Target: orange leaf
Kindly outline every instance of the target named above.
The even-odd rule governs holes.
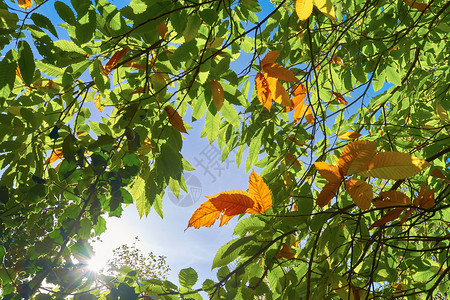
[[[355,203],[360,209],[365,210],[370,209],[371,203],[373,197],[373,193],[371,185],[364,181],[359,179],[351,178],[345,182],[346,189]]]
[[[334,96],[336,101],[338,101],[340,104],[347,105],[348,103],[345,99],[342,94],[332,91],[333,92],[331,92],[333,96]]]
[[[352,131],[351,131],[338,135],[338,138],[346,140],[353,140],[360,137],[362,135],[358,132]]]
[[[403,193],[399,191],[391,190],[387,191],[384,191],[379,194],[381,196],[374,199],[373,204],[378,208],[390,207],[397,206],[401,206],[410,205],[411,201],[409,197]]]
[[[338,163],[340,171],[343,176],[347,175],[351,175],[363,169],[365,169],[373,157],[376,153],[376,142],[370,141],[355,141],[350,143],[345,146],[343,151],[340,156]]]
[[[380,219],[374,222],[369,228],[369,230],[373,229],[374,227],[378,227],[383,226],[387,223],[394,220],[400,216],[400,215],[404,209],[404,208],[399,207],[392,210],[387,213]]]
[[[308,92],[304,85],[300,84],[297,84],[292,87],[292,94],[295,96],[302,95],[306,96],[307,92]]]
[[[300,113],[301,113],[303,117],[303,113],[305,116],[306,121],[310,124],[314,124],[314,118],[310,105],[306,105],[305,103],[306,112],[300,112],[298,115],[297,110],[294,114],[294,119],[298,119],[297,120],[301,119]]]
[[[411,7],[416,9],[420,11],[425,11],[428,5],[427,3],[420,3],[414,0],[403,0],[404,3]]]
[[[208,196],[206,197],[219,211],[228,216],[233,216],[241,214],[246,212],[250,208],[254,207],[254,202],[251,197],[247,192],[239,190],[230,191],[219,193],[213,196]]]
[[[101,95],[102,94],[97,94],[94,99],[94,103],[96,108],[101,112],[103,111],[103,105],[102,101],[103,99]]]
[[[187,133],[183,121],[181,117],[175,109],[170,106],[166,106],[164,109],[166,113],[169,118],[169,121],[172,125],[173,126],[181,132],[186,133]]]
[[[314,163],[314,164],[320,175],[324,178],[330,183],[340,183],[342,177],[337,166],[331,165],[325,162],[318,161]]]
[[[220,216],[220,211],[209,201],[207,201],[200,205],[200,206],[193,214],[190,219],[188,223],[188,227],[193,227],[197,229],[203,226],[208,227],[212,226],[215,222]]]
[[[286,154],[285,158],[292,163],[292,165],[298,166],[302,166],[301,165],[294,155],[290,153]]]
[[[289,95],[283,86],[276,78],[272,77],[266,77],[267,82],[268,82],[271,94],[272,97],[274,101],[282,105],[287,106],[293,106],[293,104],[291,100]]]
[[[340,183],[327,183],[319,194],[316,200],[316,204],[322,207],[326,206],[335,196],[338,189],[340,185]]]
[[[127,66],[141,70],[145,70],[148,68],[146,67],[148,66],[139,64],[132,62],[126,62],[125,65],[127,65]]]
[[[341,65],[339,66],[344,66],[343,60],[339,57],[335,56],[332,56],[331,61],[334,64]]]
[[[217,80],[213,79],[211,82],[212,94],[213,102],[218,112],[220,110],[224,103],[224,92],[223,88],[219,82]]]
[[[289,112],[293,110],[298,106],[301,105],[303,106],[304,102],[303,101],[306,96],[306,94],[297,94],[299,95],[295,95],[292,99],[293,106],[291,107],[287,106],[286,108],[285,106],[285,112]]]
[[[258,99],[264,107],[266,107],[270,112],[272,98],[269,85],[266,78],[262,73],[258,73],[255,78],[255,85]]]
[[[440,178],[445,180],[448,184],[449,182],[449,181],[442,172],[442,171],[438,169],[434,169],[431,173],[430,175],[436,178]]]
[[[168,33],[168,28],[165,22],[160,23],[157,27],[157,31],[161,38],[164,39],[165,39]]]
[[[413,202],[418,203],[418,206],[425,209],[429,209],[433,207],[435,203],[434,194],[434,189],[430,189],[432,190],[427,190],[423,192],[419,193],[419,194],[418,198]]]
[[[18,4],[20,8],[25,9],[27,9],[31,7],[32,5],[32,0],[18,0]]]
[[[52,150],[51,156],[43,163],[46,164],[46,165],[54,162],[59,159],[63,158],[63,154],[62,149],[58,149],[53,151]]]
[[[117,64],[127,53],[130,50],[127,48],[123,48],[115,53],[110,59],[105,66],[105,72],[110,75],[111,74],[110,72]]]
[[[266,72],[270,77],[274,77],[287,82],[294,82],[298,81],[298,79],[290,70],[279,65],[275,63],[271,63],[273,64],[265,64],[263,67],[264,72]]]
[[[260,64],[261,68],[263,69],[266,64],[271,64],[275,62],[278,57],[280,53],[280,50],[277,50],[273,51],[269,51],[261,61]]]
[[[246,211],[252,214],[257,213],[263,213],[267,211],[272,205],[272,201],[271,194],[270,190],[261,177],[252,170],[252,172],[249,178],[249,193],[254,202],[254,206]]]

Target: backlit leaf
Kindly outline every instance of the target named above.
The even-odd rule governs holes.
[[[180,115],[178,113],[174,108],[170,106],[166,106],[164,109],[169,119],[169,121],[172,125],[173,126],[181,132],[186,133],[188,133],[187,132],[182,119]]]
[[[319,194],[316,200],[316,204],[320,206],[321,207],[328,205],[330,201],[334,198],[338,189],[339,189],[340,183],[336,183],[332,182],[334,183],[327,183],[323,188]]]
[[[298,81],[298,79],[290,70],[279,65],[275,63],[271,63],[273,64],[265,64],[263,67],[264,72],[266,72],[270,77],[274,77],[287,82],[294,82]]]
[[[295,258],[296,254],[295,250],[293,250],[291,246],[287,245],[286,243],[282,243],[282,248],[278,253],[276,257],[279,259],[283,258],[290,259]]]
[[[375,198],[373,202],[375,206],[375,207],[380,208],[398,206],[411,205],[411,201],[409,197],[402,192],[393,190],[388,190],[390,191],[384,191],[379,194],[380,197]]]
[[[332,91],[333,92],[331,92],[333,96],[334,96],[336,101],[338,101],[340,104],[347,105],[348,103],[345,99],[342,94]]]
[[[326,16],[330,19],[334,21],[335,19],[335,12],[333,2],[332,4],[331,0],[314,0],[314,3],[317,8]]]
[[[18,4],[20,8],[25,9],[27,9],[31,7],[32,5],[32,0],[18,0]]]
[[[274,101],[282,105],[287,106],[293,106],[292,102],[289,96],[289,95],[283,86],[276,78],[272,77],[266,77],[270,89],[271,95]]]
[[[344,66],[344,64],[342,58],[336,56],[332,56],[331,61],[334,64],[341,65],[339,66]]]
[[[58,149],[53,151],[52,150],[51,156],[46,160],[44,164],[50,164],[54,162],[59,159],[63,158],[63,153],[62,149]]]
[[[430,175],[434,177],[443,179],[447,181],[448,183],[449,181],[442,172],[442,171],[438,169],[434,169],[431,173]]]
[[[308,19],[311,14],[313,10],[313,0],[296,0],[295,8],[298,18],[303,21],[304,20]]]
[[[249,178],[249,193],[251,197],[255,202],[253,207],[246,212],[253,213],[263,213],[269,209],[272,205],[272,201],[271,194],[270,190],[261,177],[253,171],[252,172]]]
[[[366,167],[367,170],[358,172],[358,175],[369,177],[369,176],[378,178],[389,179],[403,179],[411,177],[417,174],[431,164],[426,161],[418,158],[406,153],[394,152],[383,152],[375,155]]]
[[[419,193],[418,197],[414,200],[414,205],[418,206],[422,208],[427,209],[433,208],[433,207],[435,203],[434,193],[434,189],[426,190],[422,189]]]
[[[207,201],[200,205],[200,206],[193,214],[190,219],[188,225],[188,227],[193,227],[197,229],[201,227],[211,227],[220,216],[221,212],[209,201]]]
[[[411,7],[416,9],[420,11],[425,11],[428,5],[427,3],[422,3],[415,0],[403,0],[404,3]]]
[[[316,168],[320,175],[324,178],[330,183],[340,183],[342,177],[338,167],[333,165],[331,165],[325,162],[318,161],[314,163],[314,164]]]
[[[345,182],[346,189],[352,198],[355,203],[360,209],[365,210],[369,209],[371,205],[373,196],[372,186],[365,181],[359,179],[351,178]]]
[[[129,50],[128,48],[123,48],[115,53],[106,64],[104,68],[104,71],[108,74],[110,75],[111,70],[115,67],[120,60],[126,55]]]
[[[261,61],[260,63],[261,69],[263,69],[265,65],[271,64],[275,63],[275,62],[278,57],[280,53],[280,50],[276,50],[274,51],[269,51]]]
[[[369,228],[369,230],[370,230],[375,227],[378,227],[383,226],[387,223],[392,221],[399,217],[402,212],[405,209],[400,207],[392,210],[387,213],[380,219],[374,222]]]
[[[301,166],[301,165],[297,159],[293,154],[289,153],[285,155],[286,160],[288,160],[293,165],[297,166]]]
[[[211,85],[213,102],[218,112],[220,110],[224,103],[224,91],[222,86],[217,80],[213,79],[212,81],[211,79]]]
[[[98,94],[94,97],[94,103],[96,108],[101,112],[103,111],[103,99],[100,93]]]
[[[160,23],[157,27],[157,31],[161,38],[164,39],[165,39],[168,33],[168,28],[165,22]]]
[[[230,216],[238,215],[246,212],[250,208],[254,207],[254,202],[251,197],[247,192],[239,190],[230,191],[219,193],[215,195],[206,197],[216,208],[224,214]]]
[[[346,140],[353,140],[360,137],[362,135],[358,132],[352,131],[351,131],[338,135],[338,138]]]
[[[255,85],[257,93],[257,97],[261,104],[265,107],[270,111],[272,99],[270,88],[266,78],[262,73],[258,73],[255,78]]]
[[[355,141],[350,143],[345,146],[343,151],[340,156],[338,162],[339,168],[342,175],[351,175],[359,171],[364,169],[368,164],[376,153],[376,142],[370,141]]]

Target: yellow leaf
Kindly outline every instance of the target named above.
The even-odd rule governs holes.
[[[394,152],[383,152],[375,155],[367,166],[365,171],[356,172],[359,175],[369,177],[369,176],[378,178],[389,179],[403,179],[411,177],[417,174],[431,164],[426,161],[418,158],[406,153]]]
[[[295,8],[298,18],[303,21],[304,20],[308,19],[311,14],[313,10],[313,0],[296,0]]]
[[[271,51],[267,53],[263,59],[261,60],[260,65],[261,69],[263,69],[265,65],[274,63],[278,57],[280,53],[280,50],[274,50],[276,51]]]
[[[106,75],[108,74],[111,75],[111,71],[117,64],[127,53],[129,49],[128,48],[124,48],[115,53],[106,64],[104,68],[104,72],[106,72],[105,76]]]
[[[333,165],[331,165],[325,162],[318,161],[314,163],[314,164],[320,175],[328,181],[328,182],[333,183],[340,183],[342,177],[338,167]]]
[[[272,77],[266,77],[270,89],[271,95],[274,101],[282,105],[287,106],[293,106],[292,102],[289,95],[283,86],[276,78]]]
[[[254,202],[254,207],[246,212],[253,213],[263,213],[269,209],[272,205],[272,201],[271,194],[270,190],[261,177],[252,170],[252,172],[249,178],[249,193]]]
[[[437,103],[436,108],[438,114],[441,120],[441,121],[445,122],[449,122],[449,119],[448,114],[441,104],[439,103]]]
[[[314,0],[314,3],[317,8],[326,16],[333,21],[335,20],[335,13],[334,6],[331,2],[331,0]]]
[[[298,80],[294,74],[290,70],[279,65],[275,63],[270,63],[272,64],[265,64],[263,67],[264,72],[266,72],[270,77],[274,77],[287,82],[297,82]]]
[[[416,9],[420,11],[425,11],[428,5],[426,4],[428,3],[421,3],[417,1],[413,0],[403,0],[404,3],[411,7]]]
[[[379,194],[380,197],[378,197],[374,199],[373,204],[378,208],[390,207],[399,206],[411,205],[411,201],[409,197],[405,194],[403,192],[392,190],[388,190],[390,191],[384,191]]]
[[[214,38],[212,41],[207,44],[207,48],[221,48],[222,44],[223,44],[224,38]]]
[[[346,140],[353,140],[360,137],[362,135],[358,132],[352,131],[351,131],[338,135],[338,138]]]
[[[271,106],[272,98],[269,85],[266,78],[268,76],[264,76],[262,73],[258,73],[255,78],[255,85],[258,99],[264,107],[265,107],[270,111]]]
[[[224,92],[223,88],[219,82],[217,80],[213,79],[211,82],[212,94],[213,102],[218,112],[220,110],[224,103]]]
[[[103,101],[102,101],[103,99],[101,95],[102,94],[97,94],[94,99],[94,103],[96,108],[101,112],[103,111]]]
[[[52,150],[51,156],[43,163],[46,165],[55,162],[57,160],[62,158],[63,156],[63,154],[62,149],[58,149],[53,151]]]
[[[338,189],[340,185],[340,183],[327,183],[319,194],[316,200],[316,204],[322,207],[326,206],[335,196]]]
[[[27,9],[31,7],[32,5],[32,0],[18,0],[18,4],[20,8],[25,9]]]
[[[362,210],[366,210],[370,208],[373,196],[372,186],[365,181],[359,179],[351,178],[345,182],[346,189],[357,206]]]
[[[186,133],[187,133],[183,121],[181,117],[175,109],[170,106],[166,106],[164,109],[166,113],[169,118],[169,121],[172,125],[173,126],[181,132]]]
[[[340,171],[343,176],[347,175],[351,175],[361,170],[365,169],[366,166],[377,152],[376,147],[376,142],[372,141],[358,141],[360,140],[347,144],[344,149],[339,158],[338,164]]]
[[[160,23],[157,27],[157,31],[161,38],[164,39],[165,39],[168,33],[168,28],[165,22]]]

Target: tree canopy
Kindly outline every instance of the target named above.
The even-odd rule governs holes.
[[[120,8],[109,0],[75,0],[69,1],[21,0],[0,2],[0,112],[1,133],[0,146],[0,289],[4,299],[59,299],[72,296],[76,299],[132,299],[140,297],[164,299],[198,299],[202,290],[212,299],[332,299],[447,298],[449,287],[450,230],[449,175],[448,171],[450,88],[449,54],[450,2],[443,0],[414,1],[348,0],[273,0],[271,5],[261,0],[134,0]],[[135,203],[140,215],[147,216],[152,208],[162,217],[164,191],[168,186],[176,195],[187,187],[182,173],[194,169],[180,152],[192,126],[203,126],[202,136],[220,145],[223,160],[237,148],[235,161],[249,172],[256,167],[259,171],[250,174],[248,191],[224,191],[208,198],[191,217],[188,230],[212,225],[217,218],[223,226],[234,216],[242,216],[234,231],[236,238],[220,248],[211,266],[217,269],[217,277],[197,284],[196,266],[180,271],[178,284],[162,279],[136,280],[136,272],[128,270],[99,289],[92,287],[95,279],[83,264],[93,251],[88,239],[100,235],[106,228],[105,215],[120,217],[124,204]]]

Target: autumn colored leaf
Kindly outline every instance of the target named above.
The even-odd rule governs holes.
[[[365,171],[358,172],[358,175],[369,177],[369,176],[378,178],[389,179],[404,179],[416,175],[431,164],[426,161],[418,158],[406,153],[396,152],[383,152],[375,155],[367,166]]]
[[[342,94],[332,91],[333,92],[331,92],[333,96],[334,96],[336,101],[338,101],[340,104],[347,105],[348,103],[345,99]]]
[[[246,212],[253,213],[263,213],[267,211],[272,205],[272,201],[271,194],[270,190],[261,177],[252,170],[252,172],[249,178],[249,193],[251,197],[254,201],[254,207]]]
[[[285,157],[292,165],[297,166],[301,166],[301,165],[297,159],[293,154],[289,153],[287,153]]]
[[[304,94],[300,94],[296,95],[292,98],[292,102],[293,106],[286,106],[285,108],[285,112],[289,112],[293,110],[298,106],[301,105],[303,106],[305,97],[306,97],[306,93]]]
[[[396,206],[400,206],[411,205],[411,201],[409,197],[402,192],[393,190],[388,190],[390,191],[384,191],[380,193],[378,197],[373,200],[373,204],[378,208],[391,207]]]
[[[308,92],[304,85],[300,84],[295,84],[292,88],[292,94],[295,96],[303,96],[302,101],[306,95]]]
[[[442,171],[438,169],[434,169],[431,173],[430,175],[436,178],[440,178],[445,180],[448,184],[449,182],[449,181],[442,172]]]
[[[141,70],[145,70],[148,68],[146,67],[148,66],[139,64],[132,62],[126,62],[125,65],[127,65],[127,66]]]
[[[433,207],[435,203],[434,192],[434,188],[429,190],[425,190],[423,187],[419,193],[418,197],[414,200],[413,204],[416,206],[418,206],[425,209],[429,209]]]
[[[320,206],[321,207],[323,207],[329,204],[330,202],[335,196],[340,185],[340,183],[327,183],[323,188],[319,194],[316,200],[316,204]]]
[[[264,69],[265,64],[266,65],[275,63],[275,62],[279,55],[281,51],[280,50],[276,50],[274,51],[269,51],[261,61],[260,64],[261,69]]]
[[[296,253],[292,247],[285,243],[282,243],[282,248],[278,253],[276,257],[279,259],[285,258],[287,259],[291,259],[296,257]]]
[[[344,64],[342,58],[336,56],[332,56],[331,61],[334,64],[341,65],[339,66],[344,66]]]
[[[18,0],[18,4],[20,8],[25,9],[27,9],[31,7],[32,5],[32,0]]]
[[[170,106],[166,106],[164,109],[166,113],[169,118],[169,121],[172,125],[173,126],[181,132],[186,133],[187,133],[186,129],[184,125],[183,121],[181,117],[175,109]]]
[[[225,38],[214,38],[212,41],[207,44],[207,48],[218,48],[222,46],[224,39]],[[217,52],[217,55],[221,54],[225,54],[225,52]]]
[[[101,112],[103,111],[103,105],[102,101],[103,99],[101,95],[102,94],[97,94],[94,98],[94,103],[96,108]]]
[[[374,227],[378,227],[383,226],[387,223],[392,221],[399,217],[402,212],[405,209],[400,207],[398,208],[396,208],[388,212],[380,219],[374,222],[369,228],[369,230],[373,229]]]
[[[106,64],[104,68],[105,75],[111,75],[111,71],[124,56],[125,58],[125,56],[129,50],[128,48],[123,48],[115,53]]]
[[[411,214],[413,214],[414,210],[415,209],[410,209],[406,210],[406,211],[404,215],[400,220],[400,224],[402,224],[408,219]]]
[[[295,7],[296,12],[299,19],[303,21],[304,20],[308,19],[311,14],[313,10],[313,0],[296,0]]]
[[[218,112],[220,110],[224,103],[224,91],[222,86],[217,80],[213,79],[211,82],[212,94],[213,102]]]
[[[276,78],[267,76],[266,79],[269,85],[269,87],[273,100],[278,103],[285,106],[293,106],[292,102],[289,95],[283,86]]]
[[[226,215],[231,216],[238,215],[246,212],[250,208],[254,208],[254,202],[251,197],[247,192],[239,190],[230,191],[219,193],[213,196],[207,196],[206,198],[221,212]]]
[[[333,2],[332,4],[331,0],[314,0],[314,3],[317,8],[326,16],[333,21],[335,20],[335,12]]]
[[[269,85],[266,78],[262,73],[258,73],[255,78],[255,83],[257,94],[258,99],[264,107],[265,107],[270,111],[271,106],[272,98]]]
[[[355,203],[360,209],[365,210],[369,209],[372,203],[373,193],[372,186],[365,181],[359,179],[351,178],[345,182],[345,186],[347,191]]]
[[[164,39],[165,39],[168,33],[168,28],[165,22],[160,23],[157,27],[157,31],[161,38]]]
[[[210,201],[205,201],[207,202],[202,203],[198,209],[194,212],[190,219],[188,223],[188,227],[193,227],[197,229],[201,227],[208,227],[212,226],[219,217],[220,217],[221,213]]]
[[[366,167],[377,152],[376,146],[376,142],[372,141],[360,141],[358,140],[351,143],[349,143],[344,147],[343,151],[340,156],[338,162],[339,170],[343,176],[355,174],[357,172],[366,168]]]
[[[352,131],[351,131],[338,135],[338,138],[346,140],[353,140],[358,138],[362,135],[358,132]]]
[[[340,183],[342,177],[338,167],[333,165],[327,164],[329,163],[317,161],[314,164],[317,170],[321,176],[331,183]]]
[[[59,159],[63,158],[63,153],[62,149],[58,149],[53,151],[52,151],[51,155],[44,163],[45,165],[50,164],[54,162]]]
[[[303,146],[305,145],[301,143],[293,137],[291,137],[287,138],[298,146]]]
[[[422,3],[415,0],[403,0],[404,3],[411,7],[416,9],[420,11],[425,11],[428,5],[427,3]]]
[[[278,79],[288,82],[294,82],[298,81],[298,79],[290,70],[279,65],[275,63],[270,63],[272,64],[265,64],[263,67],[264,72],[268,74],[268,76],[277,78]]]

